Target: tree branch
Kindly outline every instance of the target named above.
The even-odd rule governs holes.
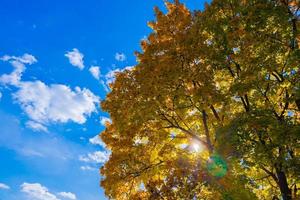
[[[173,122],[165,116],[166,115],[162,113],[159,115],[161,115],[163,119],[161,119],[167,121],[170,125],[166,127],[169,128],[175,128],[180,130],[188,135],[192,138],[198,141],[202,144],[206,146],[209,150],[209,148],[208,144],[204,141],[198,136],[190,130],[185,129],[182,127],[176,122],[175,123]]]
[[[209,151],[212,153],[214,148],[213,149],[213,145],[212,145],[209,133],[209,129],[207,123],[207,115],[205,110],[202,110],[202,119],[204,127],[205,134],[206,138],[206,142],[208,146]]]
[[[267,174],[271,176],[276,183],[278,183],[278,180],[276,176],[273,172],[269,171],[268,169],[261,165],[262,166],[260,166],[262,170],[266,172]]]

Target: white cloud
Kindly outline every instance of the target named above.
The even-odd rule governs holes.
[[[51,122],[58,122],[65,123],[69,121],[72,121],[76,123],[83,124],[88,116],[93,112],[97,111],[96,104],[98,104],[99,98],[93,94],[90,90],[77,87],[73,91],[67,86],[59,84],[46,85],[46,84],[40,81],[35,81],[33,82],[22,82],[20,85],[20,89],[13,95],[15,100],[20,104],[22,108],[29,117],[31,119],[36,122],[44,124]]]
[[[69,60],[70,64],[76,67],[77,67],[82,70],[84,67],[84,62],[83,60],[84,56],[81,52],[80,53],[78,49],[74,48],[73,49],[73,50],[66,53],[65,56],[69,58]]]
[[[105,73],[104,80],[100,80],[101,85],[102,85],[106,92],[109,92],[110,90],[109,84],[113,83],[114,82],[116,73],[123,71],[121,70],[117,68],[118,69],[110,70],[106,75]]]
[[[1,92],[0,93],[0,101],[2,97],[3,96]]]
[[[45,187],[38,183],[26,183],[26,182],[21,185],[21,191],[25,193],[31,198],[35,200],[59,200],[56,196],[48,191],[48,188]]]
[[[27,127],[37,132],[48,132],[47,126],[46,128],[43,124],[33,121],[29,121],[27,122],[26,123],[26,127]]]
[[[6,55],[0,58],[0,60],[10,63],[15,69],[9,74],[3,74],[0,78],[0,83],[16,87],[18,91],[13,94],[14,101],[22,106],[21,107],[31,120],[26,123],[26,126],[37,131],[47,131],[46,125],[55,122],[65,123],[70,121],[81,124],[85,122],[88,116],[97,111],[97,106],[99,103],[99,98],[86,88],[75,87],[74,90],[67,86],[66,85],[58,84],[47,85],[41,81],[22,81],[22,74],[26,69],[25,64],[32,64],[38,61],[33,56],[29,54],[25,54],[20,57]],[[76,49],[74,49],[75,53]]]
[[[126,70],[130,70],[129,71],[133,69],[134,66],[126,66],[125,68],[121,69],[118,68],[110,71],[105,75],[106,83],[108,86],[111,83],[113,83],[115,79],[116,74],[122,72]]]
[[[100,120],[101,125],[105,126],[107,122],[111,123],[111,119],[107,117],[102,116],[101,115]]]
[[[100,135],[97,135],[89,139],[89,142],[94,145],[99,145],[104,148],[106,148],[106,146],[104,142],[103,142],[99,136]]]
[[[115,57],[116,60],[121,62],[126,60],[126,55],[123,53],[117,53],[116,52]]]
[[[108,72],[105,76],[105,78],[106,82],[105,80],[106,85],[108,85],[114,82],[116,74],[120,72],[122,72],[122,69],[121,71],[118,67],[117,69],[112,70]]]
[[[0,189],[10,190],[9,189],[11,188],[9,186],[3,183],[0,183]]]
[[[79,158],[79,160],[84,162],[99,163],[104,163],[109,160],[110,153],[106,151],[96,151],[92,153],[88,153],[87,155],[83,156],[81,155]]]
[[[115,81],[115,77],[117,73],[124,72],[122,71],[128,70],[130,71],[131,70],[135,67],[133,66],[126,66],[125,68],[121,69],[117,68],[113,70],[111,70],[107,73],[106,74],[104,77],[105,81],[102,81],[102,84],[104,88],[107,91],[105,92],[109,92],[110,91],[109,86],[109,85]]]
[[[100,67],[98,66],[91,66],[89,69],[90,73],[92,74],[95,79],[99,80],[100,78],[100,74],[101,76],[100,71]]]
[[[98,170],[96,168],[88,166],[82,166],[79,168],[83,171],[93,171]]]
[[[6,85],[11,85],[15,86],[19,85],[23,73],[26,69],[25,64],[29,64],[30,65],[36,63],[37,61],[35,57],[29,54],[24,54],[23,56],[19,57],[6,55],[0,58],[0,60],[7,62],[9,62],[14,68],[14,70],[9,74],[4,74],[0,76],[0,83]]]
[[[17,86],[21,80],[22,74],[25,70],[26,68],[24,64],[18,61],[12,61],[10,62],[14,68],[14,71],[10,74],[3,74],[0,78],[0,82],[5,85],[8,85],[6,84]]]
[[[75,194],[74,194],[70,192],[61,192],[57,194],[62,197],[67,199],[76,200],[77,199]]]
[[[26,54],[22,54],[24,55],[20,57],[14,56],[4,55],[4,56],[0,58],[0,60],[6,61],[10,61],[13,60],[18,61],[25,64],[35,64],[33,63],[37,62],[36,58],[32,55],[25,53]]]

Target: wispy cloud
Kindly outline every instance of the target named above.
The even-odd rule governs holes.
[[[109,71],[105,76],[107,86],[108,85],[113,82],[114,82],[115,78],[115,75],[120,72],[121,72],[121,70],[117,68],[118,69],[116,69]]]
[[[70,64],[76,67],[77,67],[82,70],[83,68],[84,70],[84,60],[83,62],[84,55],[80,52],[79,51],[77,48],[73,48],[73,50],[66,53],[65,55],[69,60]]]
[[[122,72],[126,70],[132,70],[134,66],[128,66],[122,69],[117,68],[109,71],[105,74],[103,83],[102,84],[106,91],[107,92],[111,91],[110,90],[109,85],[115,81],[116,75],[118,73]]]
[[[89,142],[94,145],[98,145],[104,148],[106,147],[105,143],[102,141],[99,135],[97,135],[89,139]]]
[[[111,119],[107,117],[101,116],[100,118],[100,122],[103,127],[104,125],[105,127],[106,123],[111,123]]]
[[[80,161],[85,162],[96,163],[100,163],[102,164],[109,160],[110,153],[106,151],[96,151],[92,153],[88,153],[87,155],[81,155],[79,158]]]
[[[99,80],[100,78],[101,73],[100,72],[100,67],[98,66],[91,66],[89,69],[89,71],[95,79]]]
[[[34,56],[27,53],[24,53],[26,54],[22,54],[24,55],[20,57],[16,56],[4,55],[4,56],[0,58],[0,60],[7,61],[16,61],[26,64],[32,64],[36,62],[37,62],[37,60]]]
[[[122,62],[126,60],[126,55],[123,53],[116,53],[115,55],[115,59],[118,61]]]
[[[21,186],[21,191],[27,194],[31,199],[38,200],[60,200],[54,194],[50,193],[47,187],[43,186],[39,183],[28,183],[24,182]]]
[[[16,152],[20,156],[23,158],[23,161],[29,162],[30,166],[41,166],[41,168],[44,172],[50,169],[52,174],[54,171],[58,172],[65,169],[71,161],[77,160],[79,154],[85,152],[83,148],[71,142],[60,137],[54,133],[46,134],[24,134],[28,132],[22,128],[20,123],[16,117],[10,115],[4,114],[0,112],[0,119],[7,123],[0,123],[0,128],[1,132],[0,137],[0,147],[12,150]],[[46,162],[50,160],[52,162]]]
[[[11,188],[9,186],[3,183],[0,183],[0,189],[9,190]]]
[[[86,165],[87,166],[82,166],[79,168],[83,171],[96,171],[97,169],[93,167]]]
[[[77,199],[75,194],[70,192],[59,192],[58,195],[66,199],[75,200]]]
[[[27,127],[35,131],[40,132],[48,132],[47,126],[46,128],[43,124],[33,121],[29,121],[27,122],[26,123],[26,127]]]
[[[38,150],[35,149],[35,147],[31,147],[25,146],[27,147],[18,147],[17,151],[23,155],[23,156],[30,157],[44,157],[43,153],[42,153]]]
[[[0,58],[0,60],[5,61],[3,62],[8,62],[13,66],[14,70],[9,74],[4,74],[0,76],[0,83],[5,85],[9,85],[18,86],[19,84],[23,73],[26,69],[25,64],[29,64],[29,65],[33,64],[37,62],[36,58],[32,55],[26,53],[22,56],[19,57],[15,56],[4,55],[4,56]]]

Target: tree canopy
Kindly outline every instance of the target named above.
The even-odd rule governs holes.
[[[141,41],[142,52],[136,52],[138,63],[135,67],[117,73],[115,82],[111,86],[111,91],[101,104],[103,109],[109,113],[112,121],[100,135],[111,152],[109,160],[101,169],[102,178],[101,185],[110,199],[224,199],[228,200],[279,199],[289,200],[300,198],[300,96],[300,67],[299,0],[213,0],[210,4],[206,4],[204,11],[190,11],[177,0],[172,3],[166,2],[167,14],[155,8],[156,20],[148,24],[153,30],[146,40]]]

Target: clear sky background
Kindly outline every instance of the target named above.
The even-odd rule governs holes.
[[[140,50],[139,42],[151,32],[146,23],[154,19],[153,7],[158,6],[165,11],[163,0],[152,0],[148,1],[136,0],[37,0],[0,0],[0,151],[0,200],[65,200],[70,199],[87,200],[106,199],[103,191],[99,185],[101,177],[98,170],[107,158],[109,153],[99,139],[95,136],[103,130],[105,121],[109,120],[108,114],[101,111],[99,104],[109,90],[107,84],[113,81],[113,72],[137,64],[133,51]],[[189,9],[203,9],[204,0],[184,0]]]

